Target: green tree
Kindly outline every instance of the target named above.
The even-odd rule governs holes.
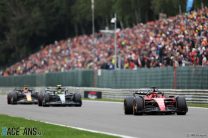
[[[168,15],[168,16],[172,16],[177,14],[179,10],[178,7],[178,0],[152,0],[152,8],[155,14],[158,15],[160,13],[164,13]]]
[[[113,7],[115,0],[95,0],[95,18],[97,30],[99,30],[105,28],[106,26],[110,26],[110,22],[111,18],[114,16],[115,10],[114,12]]]
[[[39,0],[2,0],[0,3],[1,8],[0,9],[0,26],[1,30],[3,30],[0,34],[1,39],[0,46],[0,50],[4,52],[1,57],[0,61],[0,65],[11,64],[19,60],[28,56],[33,52],[39,49],[40,45],[54,42],[56,40],[63,39],[69,36],[69,31],[72,27],[70,23],[70,8],[72,5],[73,1],[64,0],[58,1],[60,0],[43,0],[45,1]]]
[[[91,0],[76,0],[75,4],[73,5],[71,9],[72,21],[73,22],[76,34],[77,35],[81,33],[82,34],[84,34],[88,32],[89,25],[92,18],[91,17]],[[80,30],[82,31],[79,31]]]

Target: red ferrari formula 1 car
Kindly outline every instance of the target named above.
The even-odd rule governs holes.
[[[176,96],[178,97],[172,96],[170,96],[166,97],[163,92],[158,91],[157,89],[153,87],[153,88],[151,91],[147,92],[135,92],[134,91],[133,96],[126,97],[124,100],[124,113],[126,114],[130,114],[139,115],[151,113],[152,114],[156,113],[167,114],[173,114],[177,113],[177,115],[186,115],[187,111],[188,113],[188,108],[186,102],[185,97],[181,96]]]

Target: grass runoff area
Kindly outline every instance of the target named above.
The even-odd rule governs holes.
[[[83,100],[97,101],[103,101],[116,102],[123,102],[123,99],[104,99],[106,98],[100,99],[91,99],[83,98]],[[208,103],[201,103],[203,104],[195,103],[187,103],[189,107],[201,107],[208,108]]]
[[[23,118],[17,117],[13,117],[5,115],[0,114],[0,123],[1,133],[1,137],[10,138],[8,137],[17,138],[26,138],[30,137],[39,138],[64,138],[117,138],[114,136],[106,135],[102,134],[89,132],[61,126],[44,123],[38,121],[28,120]]]
[[[198,104],[200,103],[188,103],[188,106],[191,107],[199,107],[208,108],[208,104],[206,103]]]

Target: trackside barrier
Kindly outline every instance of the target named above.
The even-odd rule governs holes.
[[[84,98],[84,91],[98,91],[102,92],[102,98],[109,99],[124,99],[124,97],[133,95],[132,94],[132,93],[138,90],[147,90],[145,89],[118,89],[104,88],[86,87],[66,87],[72,92],[79,92]],[[167,95],[171,95],[178,96],[178,95],[185,96],[187,101],[191,103],[208,103],[208,90],[192,89],[159,89]],[[0,94],[6,94],[14,89],[14,87],[0,87]],[[36,90],[37,91],[39,92],[45,89],[45,87],[34,87]]]
[[[7,87],[22,86],[26,85],[34,87],[42,87],[55,86],[60,83],[62,86],[85,87],[111,88],[120,89],[131,89],[144,88],[152,86],[164,89],[208,89],[208,67],[203,67],[193,66],[191,67],[179,67],[175,68],[171,67],[157,68],[140,68],[136,70],[90,70],[86,70],[78,69],[70,70],[66,72],[53,72],[42,74],[32,74],[28,75],[12,76],[4,77],[0,76],[0,87]]]

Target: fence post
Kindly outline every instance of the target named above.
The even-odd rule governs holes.
[[[176,85],[177,77],[177,68],[174,63],[173,70],[173,89],[176,89]]]

